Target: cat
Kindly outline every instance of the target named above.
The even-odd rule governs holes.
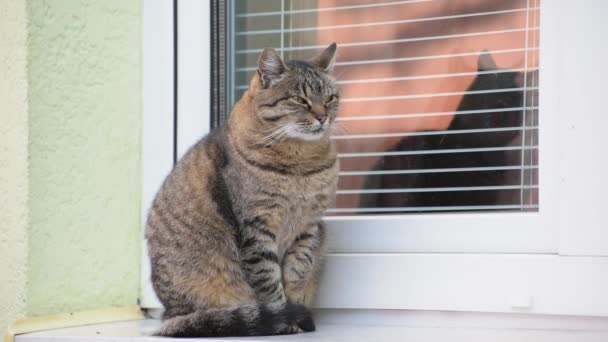
[[[146,226],[146,234],[152,270],[152,283],[158,297],[165,307],[162,326],[156,335],[179,337],[238,336],[287,334],[315,330],[314,320],[308,308],[315,294],[322,262],[325,231],[321,218],[325,210],[335,197],[338,165],[336,149],[329,136],[339,105],[339,94],[332,73],[336,49],[335,42],[312,60],[284,62],[274,49],[266,48],[259,57],[257,74],[253,76],[249,88],[235,105],[226,126],[218,128],[195,144],[176,165],[163,183],[152,204]]]
[[[477,129],[489,129],[503,127],[521,127],[523,115],[522,109],[524,93],[518,90],[514,91],[464,95],[456,111],[466,113],[455,115],[446,131]],[[519,171],[493,170],[494,171],[370,175],[366,177],[364,189],[437,188],[444,187],[491,186],[507,185],[511,179],[519,178]],[[367,194],[363,195],[360,202],[360,207],[419,207],[492,205],[504,201],[509,203],[519,201],[519,191],[476,191],[389,193]],[[520,151],[490,151],[484,152],[410,155],[384,157],[374,166],[373,170],[406,170],[444,168],[467,168],[501,166],[514,163],[514,159],[520,159]],[[484,147],[502,147],[516,144],[521,137],[521,130],[508,130],[495,132],[412,136],[402,139],[388,152],[477,148]],[[524,76],[521,72],[510,72],[499,71],[491,55],[484,50],[478,58],[478,74],[468,88],[467,93],[471,91],[522,88]],[[487,110],[487,113],[465,114],[472,110]],[[506,108],[518,108],[510,111],[499,111]]]

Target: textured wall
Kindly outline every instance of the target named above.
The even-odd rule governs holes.
[[[27,30],[25,0],[0,1],[0,280],[0,331],[4,331],[7,324],[25,313],[25,300],[27,245],[27,156],[28,127],[27,112],[27,72],[26,68]]]
[[[114,305],[136,304],[139,285],[140,226],[140,129],[141,125],[140,84],[140,43],[141,5],[139,1],[109,0],[31,0],[27,6],[29,29],[28,54],[30,154],[30,197],[29,259],[27,298],[27,311],[29,316]]]

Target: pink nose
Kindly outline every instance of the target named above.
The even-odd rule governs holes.
[[[324,115],[315,115],[315,117],[321,124],[325,124],[324,123],[327,119],[327,115],[323,114]]]
[[[311,108],[311,111],[314,117],[322,124],[327,120],[327,114],[325,109],[321,106],[314,104],[313,104]]]

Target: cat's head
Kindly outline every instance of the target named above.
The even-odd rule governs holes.
[[[334,42],[319,55],[307,61],[293,60],[284,62],[278,53],[272,48],[266,48],[259,57],[257,72],[252,82],[249,92],[255,106],[256,114],[266,132],[271,132],[276,136],[281,135],[287,138],[314,141],[328,135],[332,124],[336,118],[339,102],[339,92],[334,79],[331,75],[336,52],[336,45]]]

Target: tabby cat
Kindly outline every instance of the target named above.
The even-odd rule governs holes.
[[[235,105],[227,125],[217,129],[194,145],[177,164],[164,182],[152,204],[147,222],[146,233],[152,269],[152,283],[158,297],[165,307],[164,321],[157,335],[179,337],[271,335],[312,331],[316,328],[308,307],[314,297],[321,266],[325,234],[321,216],[335,196],[338,164],[335,148],[328,136],[338,110],[339,94],[331,73],[336,49],[335,42],[311,61],[284,61],[271,47],[264,50],[259,59],[257,73],[252,79],[249,88]]]

